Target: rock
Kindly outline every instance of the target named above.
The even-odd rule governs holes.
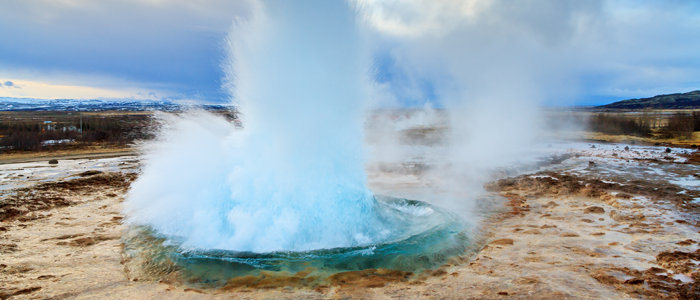
[[[84,234],[63,234],[65,235],[57,236],[57,237],[41,239],[40,241],[43,242],[43,241],[56,240],[64,240],[68,239],[82,236]]]
[[[667,153],[671,153],[672,152],[671,148],[666,148],[665,152]]]
[[[490,243],[492,245],[512,245],[514,244],[514,240],[512,239],[498,239],[500,240],[496,240]]]
[[[646,281],[642,278],[633,278],[625,281],[624,284],[630,284],[634,285],[638,284],[642,284]]]
[[[514,280],[515,283],[524,285],[527,284],[535,284],[541,282],[535,277],[521,277]]]
[[[585,213],[602,214],[606,212],[605,211],[602,207],[596,206],[592,206],[587,208],[584,210],[584,214]]]
[[[592,223],[595,222],[589,219],[583,219],[580,221],[587,223]]]
[[[18,249],[17,244],[13,243],[10,243],[6,244],[0,244],[0,253],[4,253],[5,254],[13,252],[18,251]]]
[[[693,252],[671,251],[665,251],[657,255],[656,259],[658,264],[662,266],[663,268],[670,269],[677,273],[686,273],[697,266],[692,262],[695,261],[700,260],[700,249]]]
[[[575,233],[567,232],[568,233],[564,233],[559,236],[561,237],[579,237],[579,235]]]
[[[8,290],[0,291],[0,299],[8,299],[14,296],[29,294],[41,289],[41,287],[37,286],[33,287],[32,287],[11,291],[11,292]]]
[[[688,246],[693,244],[696,243],[696,242],[691,239],[686,239],[688,240],[681,241],[675,244],[683,246]]]
[[[588,165],[591,166],[595,166],[596,165],[595,162],[591,161],[589,161]]]
[[[90,176],[104,173],[102,171],[94,170],[88,170],[90,171],[86,171],[79,174],[78,175],[82,177]]]
[[[640,213],[634,214],[628,214],[618,213],[618,212],[614,210],[610,212],[610,217],[614,220],[618,222],[625,222],[642,221],[646,220],[645,216],[644,215]]]
[[[24,263],[16,265],[12,266],[2,265],[3,273],[8,274],[22,274],[34,270],[28,263]]]
[[[630,150],[629,146],[625,146],[625,148],[623,148],[627,151],[629,151]]]
[[[609,285],[619,284],[620,282],[616,277],[608,274],[603,270],[601,270],[592,275],[593,279],[594,278],[598,281],[604,284],[611,284]]]
[[[618,157],[618,154],[617,153],[613,153],[612,156],[614,157]]]
[[[52,159],[47,162],[50,164],[58,164],[58,160],[56,159]]]
[[[543,207],[547,207],[547,208],[551,207],[555,207],[559,205],[553,201],[548,202],[547,204],[543,205]]]
[[[596,146],[594,145],[592,145],[591,148],[596,148]]]
[[[93,245],[97,243],[98,242],[94,239],[90,237],[86,237],[82,238],[79,238],[72,241],[70,243],[71,246],[80,247],[84,247]]]

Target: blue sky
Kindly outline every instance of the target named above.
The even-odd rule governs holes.
[[[360,20],[373,60],[377,97],[400,106],[443,105],[459,97],[497,97],[494,91],[511,88],[542,105],[579,105],[608,103],[617,100],[700,89],[700,1],[590,1],[416,0],[353,0],[351,6],[362,12]],[[228,1],[222,0],[193,1],[177,0],[32,0],[26,1],[0,0],[0,97],[180,100],[220,102],[228,100],[228,94],[221,88],[223,72],[220,64],[226,56],[223,45],[234,19],[245,20],[255,14],[257,2],[253,0]]]
[[[235,18],[246,18],[251,12],[251,3],[244,1],[197,1],[197,6],[187,1],[70,0],[54,1],[45,0],[13,1],[0,1],[0,81],[21,82],[14,91],[45,88],[52,92],[69,97],[72,93],[78,96],[109,97],[157,98],[221,100],[227,96],[220,88],[222,73],[220,63],[225,56],[222,44]],[[40,99],[45,93],[38,93]],[[34,95],[27,91],[29,98]],[[75,87],[72,91],[67,86]]]

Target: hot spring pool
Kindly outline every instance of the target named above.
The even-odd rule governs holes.
[[[392,228],[393,233],[390,239],[381,243],[342,248],[322,249],[306,251],[280,251],[265,253],[242,252],[212,249],[183,249],[178,238],[160,235],[146,226],[132,226],[124,237],[126,255],[145,273],[155,278],[175,275],[180,281],[213,287],[222,286],[236,278],[256,278],[270,276],[293,277],[303,279],[310,285],[322,283],[324,279],[337,273],[370,269],[396,270],[406,272],[415,273],[439,267],[451,258],[464,254],[473,243],[469,228],[460,217],[446,210],[418,201],[382,196],[375,196],[375,210]]]

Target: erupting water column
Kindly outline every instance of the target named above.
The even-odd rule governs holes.
[[[306,280],[316,282],[336,272],[372,268],[396,269],[414,271],[439,266],[452,256],[464,253],[467,239],[464,224],[456,215],[421,202],[373,195],[367,188],[363,162],[363,89],[367,66],[361,57],[353,12],[341,1],[315,1],[311,3],[280,1],[264,5],[253,22],[238,24],[230,39],[230,58],[226,65],[228,85],[241,112],[244,128],[240,129],[223,119],[204,112],[191,112],[178,117],[165,116],[165,126],[156,142],[148,144],[143,172],[132,185],[125,207],[129,229],[125,235],[125,252],[132,266],[156,277],[165,276],[175,269],[182,280],[217,285],[226,284],[230,278],[242,276],[268,276],[271,270],[281,275],[309,276]]]
[[[363,167],[363,77],[367,65],[361,60],[353,11],[342,1],[320,1],[306,2],[276,1],[265,3],[252,23],[238,24],[231,35],[231,57],[227,69],[232,94],[242,114],[244,129],[240,130],[206,115],[188,116],[174,122],[146,159],[143,173],[133,185],[126,206],[129,223],[149,226],[158,233],[180,240],[183,248],[267,252],[283,250],[297,251],[360,245],[381,241],[391,234],[375,211],[373,194],[365,187],[366,177]]]

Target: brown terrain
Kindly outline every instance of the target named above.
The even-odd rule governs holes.
[[[165,298],[194,299],[558,299],[700,299],[700,223],[698,217],[700,191],[664,181],[632,177],[616,181],[603,179],[599,159],[620,165],[660,166],[684,176],[699,176],[700,156],[697,152],[667,153],[663,145],[650,150],[620,149],[612,150],[570,149],[555,164],[570,158],[583,159],[584,172],[573,172],[570,167],[553,167],[523,175],[509,176],[507,172],[484,186],[489,199],[500,199],[481,219],[475,253],[453,258],[440,268],[417,273],[375,269],[335,274],[321,281],[310,276],[311,269],[294,274],[263,273],[259,276],[238,277],[217,289],[204,289],[178,279],[176,270],[156,276],[148,273],[148,263],[124,252],[124,234],[129,231],[123,223],[122,206],[130,185],[138,176],[141,165],[138,155],[130,150],[66,153],[58,157],[58,164],[48,165],[49,154],[0,157],[0,264],[0,299],[142,299]],[[429,194],[438,189],[435,175],[426,165],[390,162],[368,167],[370,189],[387,193],[417,189]],[[439,139],[421,136],[425,144],[437,144]]]
[[[130,263],[131,258],[123,253],[121,204],[131,182],[138,174],[128,171],[139,167],[133,156],[124,156],[116,163],[124,170],[115,172],[89,171],[73,173],[57,180],[4,190],[0,207],[0,298],[24,299],[105,298],[162,298],[329,299],[502,299],[627,299],[682,299],[697,298],[700,293],[698,284],[700,256],[697,243],[700,239],[697,218],[684,218],[697,211],[698,205],[690,202],[700,194],[695,191],[682,192],[682,188],[675,185],[641,181],[630,184],[611,183],[593,178],[552,171],[506,178],[488,183],[487,190],[504,198],[507,209],[490,215],[482,224],[485,240],[477,254],[453,259],[441,268],[416,274],[386,270],[369,270],[332,275],[324,285],[305,285],[307,273],[232,279],[225,287],[213,290],[197,289],[171,278],[139,278],[138,264]],[[10,165],[14,169],[42,168],[45,162]],[[695,153],[687,163],[697,163]]]

